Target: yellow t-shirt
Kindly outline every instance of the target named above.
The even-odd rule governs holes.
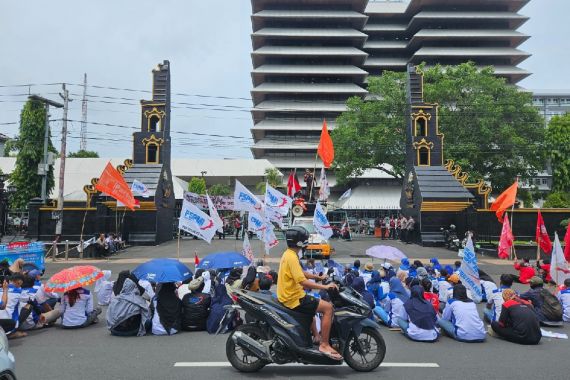
[[[299,300],[305,296],[305,292],[300,283],[306,280],[297,254],[292,249],[287,249],[282,256],[280,263],[278,276],[277,291],[278,300],[286,307],[292,309],[298,307],[300,304]]]

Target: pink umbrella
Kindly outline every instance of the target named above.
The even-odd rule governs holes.
[[[376,245],[366,250],[366,255],[375,258],[394,261],[399,261],[402,259],[407,257],[402,251],[394,247],[390,246],[380,245]]]

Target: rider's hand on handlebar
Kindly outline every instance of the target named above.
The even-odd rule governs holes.
[[[325,281],[328,277],[328,275],[326,274],[322,274],[318,276],[317,280],[321,281]]]
[[[329,283],[331,284],[325,285],[325,288],[328,292],[328,290],[332,290],[333,289],[338,290],[338,288],[337,284],[333,283]]]

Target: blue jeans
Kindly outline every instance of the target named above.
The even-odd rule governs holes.
[[[382,307],[378,306],[376,306],[373,310],[374,314],[380,318],[381,320],[386,326],[391,327],[391,319],[389,315]]]
[[[409,325],[408,321],[403,320],[399,318],[397,318],[397,322],[399,326],[404,334],[404,335],[408,336],[407,333],[408,327],[409,329]]]

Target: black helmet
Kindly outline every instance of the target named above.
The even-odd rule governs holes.
[[[285,234],[287,246],[291,248],[304,248],[308,246],[309,233],[304,227],[300,226],[293,226],[286,230]]]

